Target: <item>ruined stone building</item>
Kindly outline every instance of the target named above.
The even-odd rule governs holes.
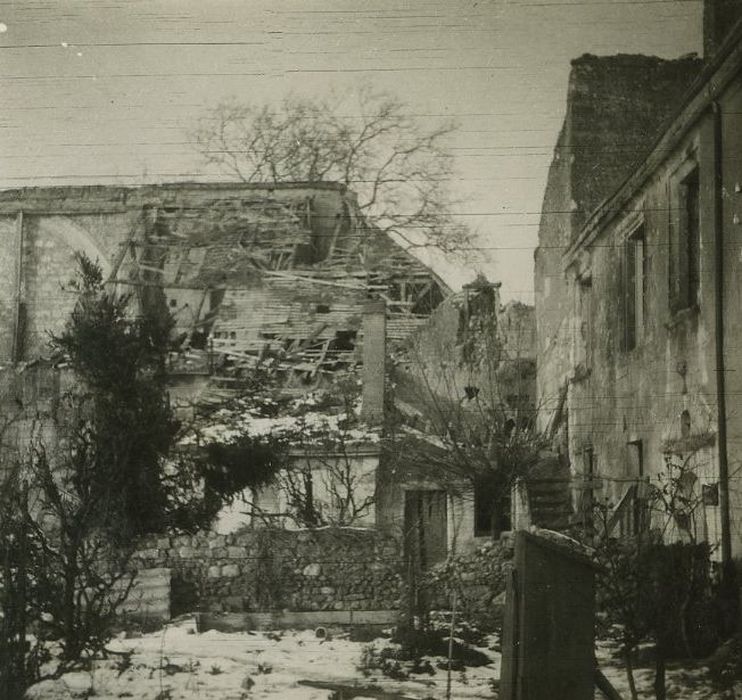
[[[395,447],[383,431],[384,420],[404,413],[410,428],[427,438],[440,432],[430,400],[458,404],[479,394],[502,413],[502,421],[524,426],[534,421],[535,375],[533,308],[517,303],[501,306],[498,285],[478,281],[456,295],[432,272],[382,232],[368,227],[359,215],[353,194],[337,184],[295,184],[274,185],[186,184],[137,187],[32,188],[0,192],[1,259],[6,267],[0,297],[2,392],[7,412],[22,403],[36,420],[41,413],[54,423],[55,399],[71,379],[49,353],[48,334],[61,331],[75,303],[76,253],[97,261],[110,288],[131,296],[133,305],[158,305],[171,313],[175,322],[170,360],[171,400],[181,415],[198,423],[201,441],[229,442],[242,432],[253,436],[299,434],[304,438],[292,450],[292,461],[303,477],[309,476],[317,519],[311,523],[290,518],[291,503],[285,480],[246,497],[220,516],[216,529],[227,534],[247,524],[298,525],[339,524],[376,527],[398,536],[409,528],[409,498],[435,499],[437,516],[424,526],[431,542],[438,542],[441,559],[453,548],[464,549],[492,536],[491,497],[467,484],[450,492],[423,468],[399,468],[400,456],[383,460]],[[359,412],[361,421],[344,430],[338,393],[344,379],[361,386],[350,410]],[[346,488],[352,491],[352,508],[338,512],[336,486],[326,475],[346,470]],[[264,395],[244,397],[245,383],[258,366],[272,379]],[[503,512],[497,530],[509,527],[509,512]],[[435,387],[422,401],[425,383]]]
[[[385,521],[395,517],[405,522],[405,531],[417,532],[427,559],[443,559],[450,550],[464,551],[511,528],[509,491],[497,482],[497,462],[486,444],[498,434],[531,428],[535,413],[535,369],[533,308],[516,301],[501,305],[499,285],[480,278],[440,303],[429,319],[392,357],[392,370],[394,422],[389,436],[394,453],[386,458],[380,496],[386,504],[382,515]]]
[[[0,259],[4,268],[0,280],[0,360],[6,413],[22,405],[31,413],[52,413],[64,371],[55,366],[59,358],[49,358],[48,334],[61,331],[78,296],[72,283],[78,271],[75,255],[82,252],[99,265],[110,288],[132,296],[133,306],[150,304],[169,309],[175,320],[171,369],[173,380],[171,399],[183,415],[198,415],[229,402],[244,390],[244,379],[259,365],[269,371],[279,392],[298,400],[329,387],[343,373],[361,377],[362,419],[371,427],[382,421],[386,350],[421,326],[450,290],[435,274],[379,230],[368,227],[359,214],[353,194],[340,185],[295,183],[278,185],[182,184],[135,187],[102,186],[21,189],[0,192]],[[353,454],[345,456],[368,477],[358,486],[373,494],[380,449],[378,431],[354,436]],[[236,406],[248,433],[256,429],[244,407]],[[363,513],[362,524],[374,524],[374,508]],[[315,457],[327,459],[326,450],[314,445]]]
[[[3,329],[0,362],[29,360],[45,353],[47,332],[59,329],[76,301],[68,281],[75,275],[74,253],[80,250],[99,263],[108,282],[143,299],[146,288],[160,289],[182,335],[184,371],[200,361],[186,352],[207,349],[223,355],[254,356],[280,345],[297,374],[318,374],[355,351],[362,303],[369,297],[386,300],[389,338],[399,339],[418,326],[448,292],[444,284],[429,270],[382,233],[366,227],[358,213],[352,193],[333,183],[270,185],[183,184],[136,187],[96,186],[11,190],[0,193],[3,273],[0,300],[0,323]]]
[[[742,286],[739,243],[742,208],[742,25],[742,3],[710,0],[705,4],[705,60],[686,57],[671,62],[644,56],[582,57],[573,62],[565,120],[549,171],[535,261],[538,386],[541,428],[550,431],[568,459],[574,479],[586,482],[576,493],[575,507],[586,509],[594,498],[602,499],[610,508],[609,530],[633,533],[649,525],[642,504],[644,480],[660,483],[670,468],[684,469],[686,495],[699,505],[689,517],[672,523],[669,530],[712,542],[723,559],[742,553],[742,464],[736,451],[742,437],[742,416],[737,405],[742,374],[738,314]]]

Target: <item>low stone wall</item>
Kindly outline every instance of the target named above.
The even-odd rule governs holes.
[[[129,618],[145,621],[168,621],[171,616],[171,571],[166,568],[145,569],[141,568],[137,573],[127,599],[120,608],[119,612]],[[125,576],[114,589],[117,593],[130,582]]]
[[[482,545],[472,551],[452,556],[449,560],[434,567],[424,575],[423,584],[429,592],[432,604],[445,610],[450,607],[454,590],[457,596],[457,607],[460,618],[483,629],[498,629],[502,618],[507,580],[512,571],[514,551],[512,537],[504,536],[498,541],[492,541]]]
[[[262,529],[226,535],[205,532],[190,536],[183,535],[151,538],[144,542],[134,559],[134,565],[143,568],[164,567],[172,570],[172,615],[195,611],[240,612],[280,610],[305,611],[332,610],[387,610],[399,608],[403,581],[402,549],[397,541],[376,531],[345,528],[328,528],[309,531],[297,531]]]

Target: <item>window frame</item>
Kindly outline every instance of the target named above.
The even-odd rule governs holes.
[[[621,333],[621,349],[625,352],[630,352],[640,346],[643,340],[646,326],[647,309],[648,264],[646,227],[643,215],[632,219],[627,232],[621,237]]]
[[[691,156],[674,173],[671,180],[670,207],[671,211],[668,252],[668,303],[670,314],[673,316],[684,311],[698,309],[701,289],[701,231],[702,227],[700,167],[696,156]]]

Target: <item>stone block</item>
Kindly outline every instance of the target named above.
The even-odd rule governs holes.
[[[304,567],[302,573],[305,577],[309,577],[313,578],[319,576],[321,572],[321,568],[320,564],[316,563],[311,563]]]
[[[235,545],[226,547],[228,558],[233,559],[245,559],[247,556],[247,549],[243,546],[233,546]]]
[[[234,564],[229,564],[221,567],[221,572],[223,577],[237,577],[240,573],[240,569],[238,565]]]
[[[209,566],[207,573],[208,577],[213,579],[221,577],[222,571],[220,566]]]
[[[242,533],[235,535],[234,540],[235,544],[238,545],[248,547],[255,545],[255,534],[250,532],[248,533]]]

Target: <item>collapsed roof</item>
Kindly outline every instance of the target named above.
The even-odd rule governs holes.
[[[387,340],[399,342],[420,326],[450,290],[429,268],[361,216],[354,194],[341,185],[332,183],[288,183],[271,185],[220,183],[186,183],[133,187],[84,187],[30,188],[0,192],[0,217],[23,215],[20,226],[28,228],[25,256],[42,245],[55,270],[66,267],[66,282],[74,271],[69,239],[89,238],[110,262],[105,271],[109,282],[121,291],[134,292],[140,302],[166,304],[175,317],[181,352],[175,370],[199,372],[213,369],[214,356],[222,363],[253,366],[268,353],[288,373],[306,378],[360,363],[361,305],[368,299],[384,299],[387,311]],[[34,313],[50,300],[34,298],[37,279],[29,274],[22,280],[30,328],[34,328]]]

